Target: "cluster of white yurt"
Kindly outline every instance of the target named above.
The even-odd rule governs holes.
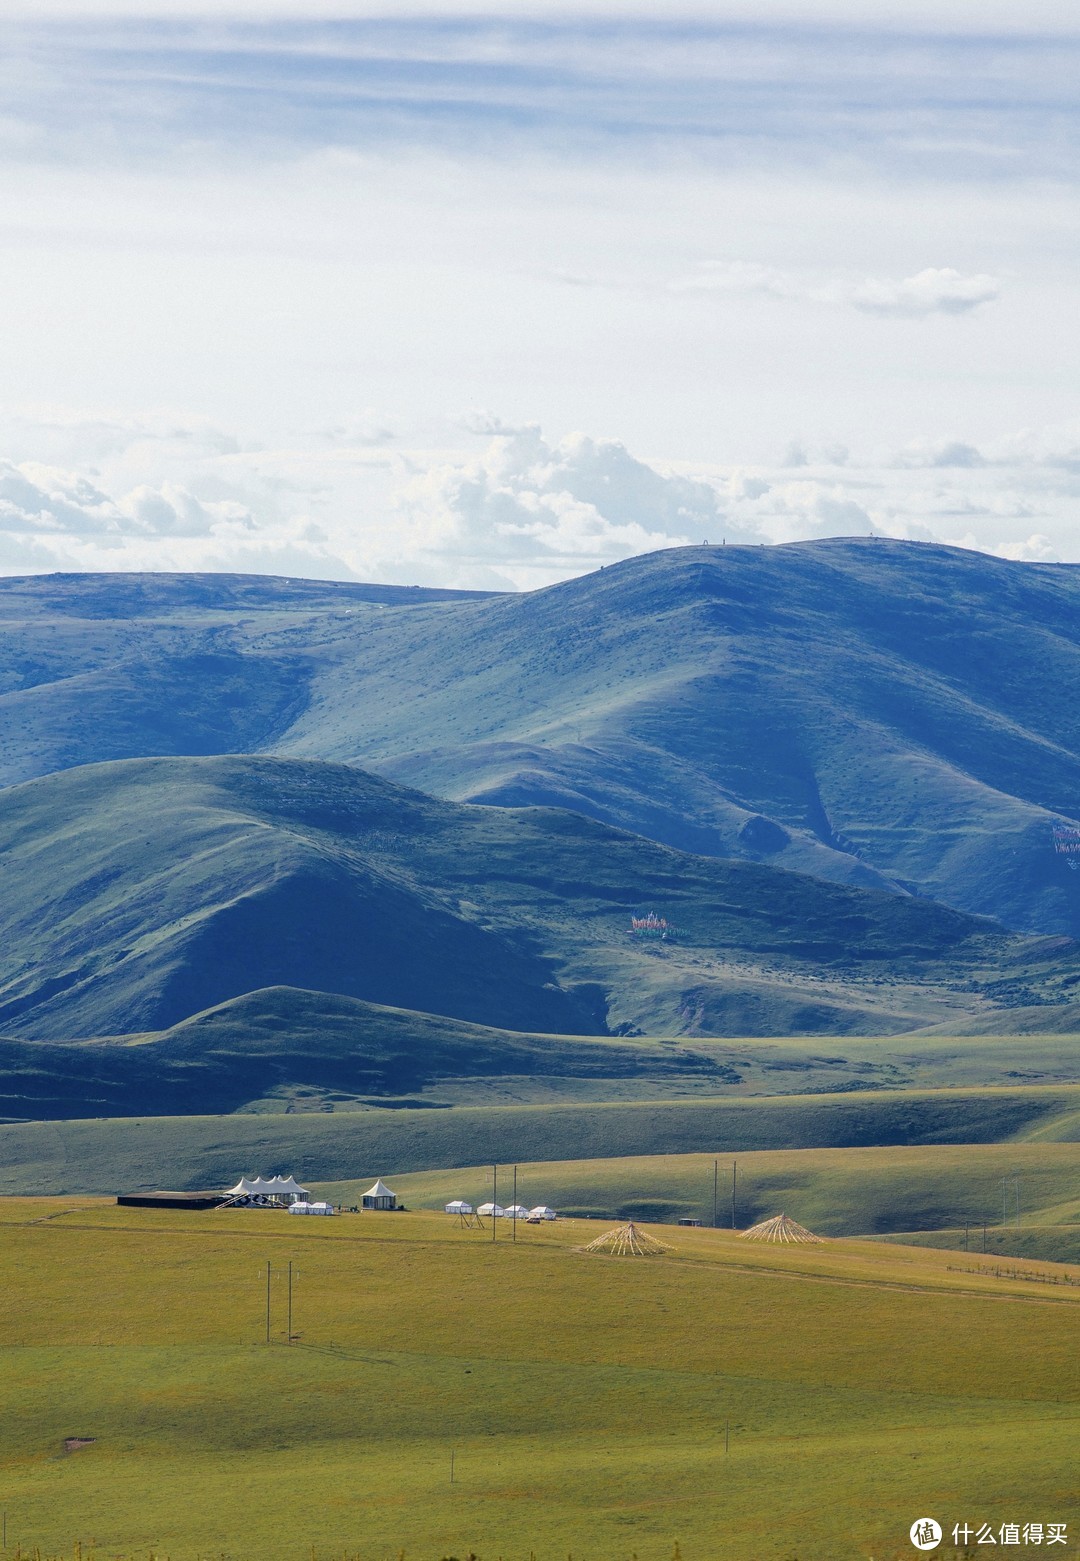
[[[464,1200],[456,1199],[444,1205],[446,1214],[462,1216],[475,1214],[483,1218],[505,1218],[532,1223],[539,1223],[546,1220],[555,1220],[557,1215],[555,1210],[545,1205],[536,1206],[531,1209],[519,1204],[506,1207],[492,1202],[486,1202],[480,1205],[474,1210],[473,1206]]]

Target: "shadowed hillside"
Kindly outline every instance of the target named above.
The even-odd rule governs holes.
[[[832,879],[920,893],[1026,930],[1080,932],[1080,879],[1052,849],[1052,824],[1080,819],[1080,715],[1069,695],[1080,671],[1080,576],[1074,566],[1022,564],[925,544],[850,539],[757,548],[689,548],[651,554],[530,595],[494,597],[237,577],[58,577],[0,582],[0,633],[7,681],[0,695],[0,777],[10,782],[95,759],[258,749],[355,762],[447,798],[568,807],[691,852],[765,861]]]
[[[672,1048],[657,1043],[531,1035],[368,1003],[335,994],[281,987],[247,993],[186,1019],[167,1031],[111,1040],[68,1043],[0,1039],[0,1120],[30,1120],[153,1114],[157,1111],[230,1113],[254,1103],[273,1110],[329,1110],[369,1098],[398,1107],[423,1103],[399,1098],[444,1080],[472,1082],[508,1078],[591,1082],[604,1091],[630,1079],[643,1090],[672,1078],[714,1089],[736,1073],[733,1068],[689,1048]]]
[[[616,1031],[659,1034],[887,1033],[1011,1003],[1065,1002],[1080,974],[1077,945],[1061,939],[1025,939],[933,903],[837,885],[761,865],[691,857],[565,811],[482,808],[441,803],[344,765],[262,758],[146,759],[65,772],[0,792],[0,852],[6,889],[0,907],[0,1034],[57,1041],[160,1030],[260,987],[299,987],[511,1030],[586,1035]],[[672,940],[639,940],[630,923],[644,905],[679,929]]]

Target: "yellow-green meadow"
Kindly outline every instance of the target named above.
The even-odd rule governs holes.
[[[477,1555],[484,1561],[669,1561],[676,1547],[685,1561],[813,1561],[909,1555],[908,1526],[926,1513],[943,1523],[1067,1522],[1075,1545],[1080,1268],[846,1239],[793,1249],[752,1245],[725,1231],[653,1227],[674,1249],[658,1258],[604,1258],[579,1250],[601,1227],[590,1220],[478,1232],[434,1211],[300,1219],[277,1211],[128,1211],[98,1199],[4,1199],[0,1207],[3,1334],[1,1470],[9,1547],[70,1554],[76,1541],[104,1556],[232,1557],[234,1561],[296,1561],[346,1552],[367,1561]],[[287,1344],[288,1263],[293,1262],[293,1343]],[[266,1343],[268,1261],[271,1343]]]

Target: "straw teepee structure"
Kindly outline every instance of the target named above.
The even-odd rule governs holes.
[[[822,1243],[824,1239],[814,1234],[790,1218],[785,1213],[781,1214],[758,1224],[743,1232],[742,1239],[787,1244],[812,1243]]]
[[[584,1252],[598,1252],[621,1256],[643,1256],[660,1255],[673,1249],[669,1245],[638,1229],[632,1221],[622,1226],[616,1227],[597,1238],[584,1248]]]

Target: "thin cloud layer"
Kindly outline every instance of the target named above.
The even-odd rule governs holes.
[[[95,568],[243,569],[435,584],[535,586],[653,547],[720,538],[772,542],[844,531],[951,541],[1026,558],[1076,558],[1080,433],[1072,422],[1080,338],[1072,238],[1080,146],[1080,25],[1050,29],[1045,8],[915,0],[883,21],[852,0],[701,3],[694,18],[646,7],[465,9],[454,4],[322,16],[289,0],[189,15],[182,3],[121,21],[71,0],[81,20],[64,29],[28,9],[0,66],[0,328],[10,383],[24,399],[0,418],[0,569]]]
[[[856,307],[869,313],[901,317],[916,317],[934,314],[964,314],[1000,297],[1000,288],[996,279],[984,274],[964,275],[952,268],[928,268],[898,282],[868,280],[853,292],[852,301]]]

